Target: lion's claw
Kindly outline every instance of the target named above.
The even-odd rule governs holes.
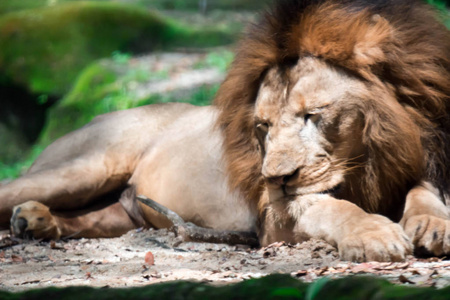
[[[405,232],[410,238],[415,246],[415,250],[421,254],[440,256],[445,255],[450,253],[450,220],[447,220],[429,215],[416,215],[407,219],[404,225]]]
[[[36,201],[29,201],[13,207],[13,214],[10,221],[12,234],[18,237],[30,239],[34,238],[39,239],[41,238],[46,239],[59,239],[61,234],[55,219],[51,214],[48,207]]]
[[[405,236],[404,232],[400,225],[392,222],[381,216],[374,216],[370,219],[381,219],[365,222],[367,226],[363,224],[348,235],[338,244],[339,252],[342,260],[361,262],[366,261],[401,261],[405,259],[407,255],[411,254],[413,249],[412,244],[407,236]]]

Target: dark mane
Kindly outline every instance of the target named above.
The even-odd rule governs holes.
[[[231,186],[241,189],[249,201],[258,202],[263,185],[260,173],[261,165],[257,142],[253,130],[253,107],[261,76],[269,67],[308,55],[317,57],[356,74],[371,84],[381,83],[390,87],[410,119],[420,128],[420,141],[403,140],[401,145],[396,144],[403,135],[399,132],[395,142],[387,139],[394,134],[385,130],[403,128],[398,124],[383,124],[377,127],[372,124],[366,124],[365,137],[368,154],[365,176],[362,180],[362,186],[367,189],[363,201],[371,205],[360,205],[368,210],[383,210],[383,200],[403,196],[410,185],[424,179],[431,181],[446,195],[450,195],[450,33],[437,19],[435,11],[418,0],[278,0],[272,9],[265,13],[261,21],[250,28],[248,33],[241,43],[229,72],[215,99],[215,104],[222,110],[217,124],[225,134],[225,154]],[[420,162],[415,151],[419,147]],[[386,139],[378,139],[386,133]]]

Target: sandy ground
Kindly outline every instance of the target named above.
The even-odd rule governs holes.
[[[399,263],[378,263],[374,262],[359,264],[339,261],[336,249],[322,241],[315,240],[295,245],[280,243],[264,248],[252,249],[246,246],[233,246],[218,244],[183,242],[168,230],[148,230],[134,230],[119,238],[107,239],[80,239],[52,242],[19,240],[12,238],[4,230],[0,238],[0,290],[17,291],[40,287],[57,286],[87,285],[98,287],[121,287],[140,286],[160,282],[176,280],[194,280],[217,284],[237,282],[251,278],[257,278],[272,273],[287,273],[304,281],[309,282],[324,276],[339,277],[356,274],[374,274],[388,279],[393,282],[411,285],[444,287],[450,284],[450,261],[434,258],[420,260],[410,257],[407,261]]]

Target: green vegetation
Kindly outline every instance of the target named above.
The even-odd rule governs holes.
[[[69,89],[73,81],[84,67],[96,59],[110,56],[112,52],[117,50],[135,53],[145,52],[183,46],[197,47],[218,45],[231,42],[232,38],[225,33],[218,30],[197,31],[174,22],[155,13],[136,7],[106,2],[78,2],[11,13],[0,16],[0,79],[7,83],[12,82],[23,86],[36,93],[61,95]]]
[[[47,109],[56,103],[61,98],[71,98],[80,85],[73,87],[77,77],[87,77],[79,73],[86,67],[101,58],[110,57],[117,63],[126,63],[135,54],[178,48],[195,48],[216,46],[230,43],[235,40],[237,28],[224,26],[210,26],[206,29],[183,25],[169,18],[141,7],[106,1],[97,1],[93,2],[57,0],[24,0],[18,1],[0,0],[0,92],[5,109],[0,114],[0,142],[5,146],[0,149],[0,178],[10,177],[11,172],[5,166],[17,165],[20,160],[28,161],[30,146],[35,142],[44,122]],[[120,99],[129,98],[119,84],[112,84],[113,74],[101,66],[91,67],[88,73],[106,71],[100,78],[101,87],[88,97],[106,99],[91,110],[99,113],[128,107],[127,103],[115,105]],[[140,70],[131,70],[120,80],[141,82],[169,76],[163,72],[150,73]],[[80,125],[91,118],[86,116],[73,124]],[[60,119],[63,128],[74,129],[64,123],[69,117]],[[106,105],[109,109],[97,108]]]
[[[194,0],[114,0],[92,0],[95,2],[118,2],[135,5],[148,8],[153,8],[169,10],[188,10],[193,11],[198,10],[202,10],[202,4],[206,5],[206,9],[218,9],[247,10],[253,10],[261,8],[271,0],[208,0],[204,1]],[[45,7],[57,5],[70,2],[76,2],[81,0],[0,0],[0,14],[15,11],[33,8]]]
[[[448,7],[449,4],[448,1],[444,0],[427,0],[428,3],[434,6],[441,12],[441,16],[442,20],[447,27],[448,28],[450,28],[450,11]]]
[[[149,104],[172,102],[185,102],[197,105],[209,105],[220,85],[204,86],[186,91],[175,91],[158,94],[153,94],[147,97],[139,98],[135,91],[139,89],[140,85],[150,82],[157,82],[169,78],[169,70],[164,69],[154,72],[150,72],[147,66],[143,66],[132,62],[129,55],[117,52],[113,55],[112,59],[104,59],[93,63],[81,72],[72,89],[60,102],[50,109],[48,121],[40,139],[40,145],[47,145],[56,138],[84,125],[90,121],[97,115]],[[194,68],[215,68],[221,72],[225,72],[233,57],[233,52],[225,50],[219,50],[208,53],[204,59],[196,64]]]
[[[194,66],[197,69],[201,69],[211,67],[217,68],[218,70],[222,72],[226,72],[229,66],[233,60],[234,58],[234,53],[228,50],[225,50],[221,51],[214,51],[209,53],[204,60],[198,63]]]
[[[356,276],[333,280],[324,277],[313,283],[308,284],[287,275],[275,274],[258,279],[252,279],[234,284],[219,286],[212,286],[205,283],[180,281],[148,285],[144,287],[112,289],[85,287],[47,288],[16,293],[0,292],[0,298],[9,300],[22,299],[94,299],[98,300],[107,299],[218,299],[303,299],[307,300],[324,299],[393,299],[448,299],[450,287],[439,289],[428,287],[417,287],[394,285],[383,279],[375,277],[360,277]]]
[[[27,157],[23,160],[18,160],[15,162],[10,164],[6,164],[0,161],[0,180],[11,178],[16,178],[18,177],[29,169],[33,163],[44,149],[44,147],[39,145],[34,145],[29,152],[27,150]]]

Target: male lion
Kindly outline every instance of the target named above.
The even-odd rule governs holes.
[[[212,107],[195,107],[184,104],[155,105],[117,112],[98,117],[88,125],[58,140],[47,148],[24,177],[0,188],[0,224],[7,227],[10,217],[13,234],[56,239],[63,236],[108,237],[117,236],[137,226],[168,227],[171,223],[153,210],[135,201],[135,194],[142,194],[177,212],[186,220],[207,227],[226,230],[255,230],[263,246],[275,241],[299,242],[311,237],[322,238],[337,246],[343,259],[394,261],[404,259],[414,247],[438,256],[450,253],[450,224],[449,213],[444,203],[450,192],[450,34],[435,18],[431,9],[418,1],[282,0],[275,5],[242,41],[228,75],[220,89]]]

